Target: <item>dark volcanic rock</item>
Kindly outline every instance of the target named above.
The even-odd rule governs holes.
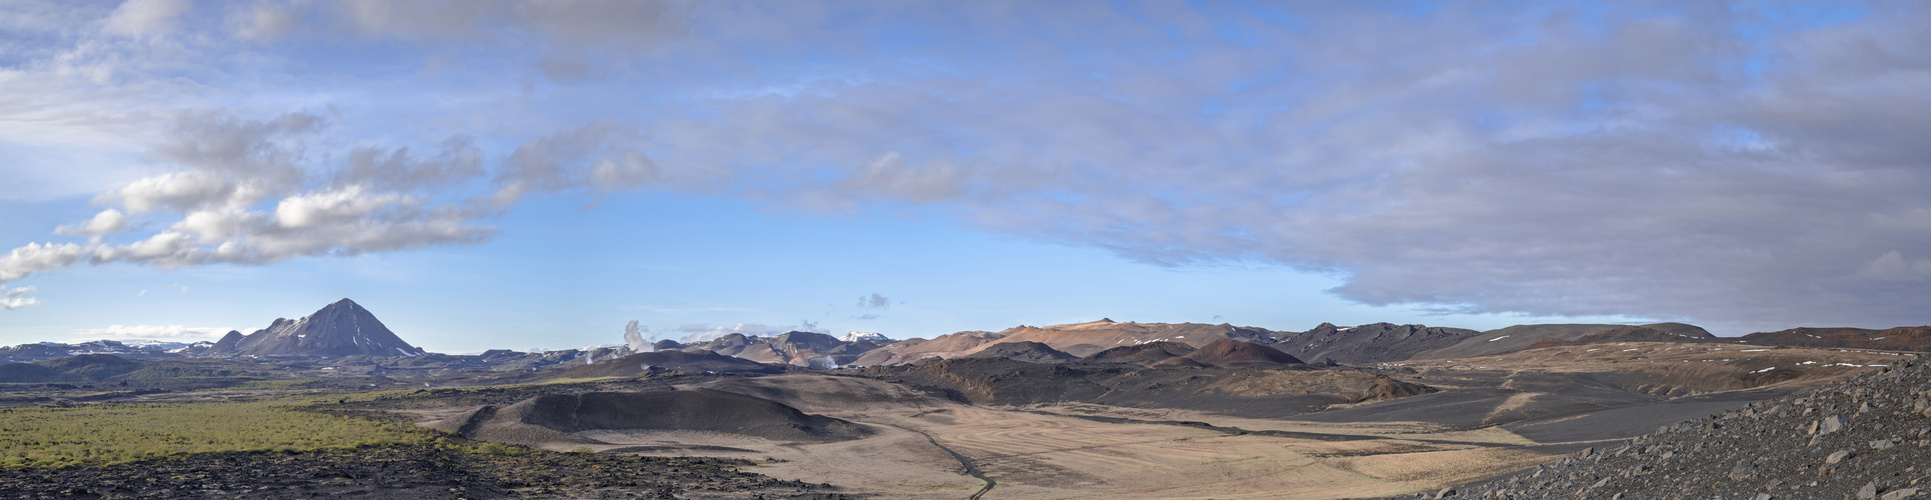
[[[1052,348],[1043,343],[1027,341],[996,344],[986,349],[963,357],[968,358],[1002,358],[1035,363],[1060,363],[1074,361],[1080,359],[1069,354]]]
[[[308,316],[295,320],[277,319],[266,329],[249,334],[232,343],[232,349],[221,345],[234,338],[234,332],[223,338],[208,354],[221,355],[291,356],[341,356],[360,355],[383,356],[415,356],[424,354],[425,350],[410,345],[399,338],[366,309],[345,298],[327,306]]]
[[[1250,368],[1269,368],[1287,365],[1296,365],[1303,364],[1301,360],[1279,350],[1268,346],[1251,342],[1229,339],[1216,339],[1188,354],[1185,358],[1203,365],[1227,368],[1243,367]]]
[[[1272,346],[1300,359],[1324,359],[1345,364],[1365,364],[1407,360],[1416,353],[1451,346],[1479,333],[1473,330],[1419,325],[1399,325],[1380,323],[1343,328],[1326,322],[1309,331],[1284,336]]]
[[[1193,346],[1181,343],[1168,341],[1156,341],[1146,343],[1112,348],[1093,354],[1082,359],[1082,363],[1131,363],[1145,365],[1150,365],[1185,356],[1196,350]]]
[[[433,428],[484,440],[518,442],[528,439],[538,441],[555,437],[528,431],[531,426],[562,433],[602,430],[667,430],[721,432],[784,441],[822,442],[855,439],[872,433],[868,428],[838,419],[805,413],[786,405],[758,397],[709,389],[639,392],[600,392],[542,395],[499,409],[487,406],[454,418],[436,423]]]
[[[1817,389],[1659,428],[1655,432],[1622,442],[1605,444],[1547,464],[1495,480],[1457,488],[1462,498],[1716,498],[1739,499],[1766,498],[1903,498],[1930,490],[1931,422],[1931,371],[1917,360],[1906,360]]]
[[[359,498],[438,499],[575,498],[757,498],[820,499],[849,498],[830,486],[778,479],[738,470],[754,464],[742,460],[713,458],[653,457],[554,452],[505,447],[499,455],[439,447],[415,445],[300,452],[249,452],[196,454],[101,466],[57,468],[0,468],[0,498],[236,498],[261,499]]]
[[[210,346],[206,347],[206,352],[211,353],[231,353],[239,351],[241,341],[246,337],[237,330],[231,330],[220,339]]]

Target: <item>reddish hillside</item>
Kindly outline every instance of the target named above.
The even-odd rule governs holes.
[[[1851,348],[1931,352],[1931,326],[1899,327],[1882,330],[1851,328],[1813,328],[1803,327],[1773,332],[1754,333],[1740,338],[1746,343],[1760,345],[1785,345],[1789,346]]]
[[[877,366],[903,364],[929,358],[955,358],[974,352],[983,345],[1003,338],[1005,334],[982,331],[965,331],[940,336],[929,340],[917,338],[892,343],[874,350],[867,352],[848,364],[855,366]]]
[[[1545,338],[1529,346],[1524,350],[1558,346],[1625,342],[1656,342],[1701,343],[1709,342],[1715,338],[1691,337],[1676,333],[1643,326],[1621,326],[1590,334],[1571,340],[1565,340],[1558,338]]]
[[[1076,356],[1087,356],[1115,347],[1161,341],[1176,342],[1198,347],[1219,339],[1229,339],[1271,343],[1274,339],[1272,332],[1262,329],[1221,324],[1215,325],[1191,323],[1155,323],[1115,322],[1108,318],[1092,322],[1041,327],[1021,326],[999,332],[1004,335],[998,342],[1016,342],[1027,341],[1038,342]]]

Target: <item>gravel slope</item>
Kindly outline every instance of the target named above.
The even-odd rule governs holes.
[[[1905,360],[1816,389],[1660,428],[1650,434],[1597,446],[1556,461],[1488,482],[1454,488],[1453,498],[1752,499],[1931,498],[1931,421],[1931,371],[1921,361]]]

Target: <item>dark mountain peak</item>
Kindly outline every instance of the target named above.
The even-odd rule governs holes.
[[[1046,344],[1032,341],[1018,341],[1020,342],[999,343],[979,352],[965,356],[967,358],[1003,358],[1034,363],[1060,363],[1078,360],[1079,358],[1058,350],[1054,349]]]
[[[1150,364],[1189,354],[1196,350],[1192,345],[1169,341],[1155,341],[1146,343],[1110,348],[1088,356],[1081,361],[1087,363],[1127,363]]]
[[[236,349],[245,336],[237,330],[232,330],[214,343],[213,348],[217,352],[232,351]]]
[[[1222,367],[1256,366],[1302,364],[1302,361],[1289,354],[1269,346],[1250,342],[1223,338],[1207,343],[1184,357],[1204,365]]]
[[[268,356],[340,356],[359,355],[382,356],[414,356],[424,354],[424,350],[410,345],[398,337],[369,311],[351,300],[344,298],[328,305],[307,316],[297,319],[277,318],[268,328],[243,336],[233,331],[214,345],[208,354],[230,354]]]

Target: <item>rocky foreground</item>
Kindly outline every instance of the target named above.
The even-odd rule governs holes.
[[[220,453],[180,456],[105,466],[25,469],[0,468],[0,498],[148,498],[299,499],[329,497],[389,499],[613,498],[830,499],[849,498],[830,486],[777,479],[737,470],[751,464],[742,460],[707,458],[668,458],[549,452],[512,447],[493,448],[494,453],[470,453],[433,446],[391,446],[295,453],[271,452]]]
[[[1813,390],[1662,428],[1653,433],[1625,441],[1594,447],[1557,461],[1488,482],[1437,492],[1435,497],[1515,499],[1569,498],[1608,499],[1876,499],[1931,498],[1931,368],[1918,361],[1906,360]]]

